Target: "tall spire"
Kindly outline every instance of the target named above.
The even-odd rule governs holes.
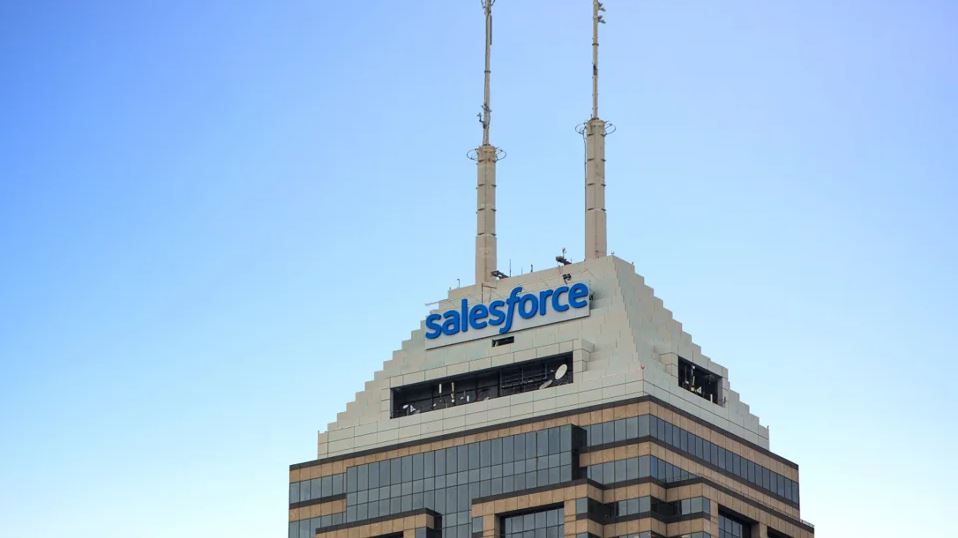
[[[493,281],[497,272],[497,249],[495,225],[496,163],[500,156],[500,151],[489,143],[489,134],[491,119],[490,94],[490,83],[491,71],[490,62],[492,39],[492,6],[496,0],[483,0],[482,5],[485,16],[485,59],[484,82],[484,98],[480,120],[482,127],[482,144],[469,155],[477,161],[477,228],[475,266],[476,284]]]
[[[592,43],[593,57],[593,75],[592,116],[582,127],[581,132],[585,137],[586,148],[585,179],[585,256],[587,260],[605,256],[607,252],[607,242],[605,196],[605,138],[610,124],[598,117],[598,79],[599,75],[598,62],[598,26],[605,23],[601,13],[605,11],[604,6],[597,0],[593,0],[593,39]]]

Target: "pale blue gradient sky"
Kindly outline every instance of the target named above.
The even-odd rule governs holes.
[[[0,1],[0,516],[2,536],[147,537],[286,536],[287,464],[315,458],[315,437],[420,321],[426,304],[473,275],[474,165],[464,157],[481,135],[475,117],[481,103],[482,17],[478,0],[432,2],[20,1]],[[636,267],[708,355],[729,368],[732,386],[771,429],[772,448],[801,465],[803,513],[823,537],[946,535],[958,497],[954,338],[958,330],[958,102],[958,5],[950,1],[609,1],[602,50],[602,116],[619,126],[608,142],[609,247]],[[500,1],[496,4],[493,142],[509,151],[499,167],[499,256],[505,268],[546,267],[563,246],[575,260],[582,257],[582,144],[572,128],[589,116],[590,2]]]

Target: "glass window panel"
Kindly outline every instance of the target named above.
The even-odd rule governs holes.
[[[422,479],[423,475],[424,459],[423,454],[417,454],[412,456],[412,478],[415,480]]]
[[[467,469],[471,470],[479,468],[481,463],[480,458],[480,448],[479,443],[472,443],[466,446]]]
[[[448,474],[458,472],[457,461],[457,452],[455,447],[451,447],[444,450],[445,458],[445,473]]]
[[[614,442],[620,442],[626,439],[626,419],[620,419],[615,421],[614,422]]]
[[[514,461],[524,460],[526,457],[526,446],[525,435],[520,434],[513,437],[514,448],[513,457]]]
[[[360,465],[362,466],[348,468],[346,474],[346,486],[348,491],[355,491],[357,487],[357,480],[358,472],[360,468],[365,468],[365,465]]]
[[[639,437],[645,437],[649,435],[649,431],[650,415],[641,415],[638,419],[638,433]]]
[[[560,452],[566,452],[572,450],[573,430],[574,432],[573,426],[569,425],[564,425],[559,428],[560,444]]]
[[[502,459],[503,463],[508,463],[514,461],[515,453],[514,436],[509,436],[502,439]]]
[[[536,456],[537,450],[537,432],[529,432],[523,435],[525,442],[525,458],[528,459]]]
[[[500,437],[490,442],[491,464],[494,465],[498,465],[502,463],[502,447],[503,441]]]
[[[626,460],[616,460],[614,466],[615,482],[625,481],[627,476],[626,469]]]
[[[379,483],[380,486],[385,486],[390,484],[390,465],[388,460],[378,462],[377,467],[378,465]]]
[[[602,442],[604,444],[614,442],[614,422],[609,421],[602,424],[603,431],[602,436],[603,437]]]
[[[603,467],[600,463],[589,467],[588,469],[591,476],[589,477],[593,480],[601,484],[605,484],[603,472]]]
[[[636,458],[630,458],[625,461],[626,470],[625,479],[628,480],[635,480],[639,478],[638,459]]]
[[[626,439],[634,439],[638,437],[638,417],[631,417],[626,419],[625,418],[626,428]]]
[[[639,464],[639,474],[640,478],[643,478],[652,476],[651,471],[651,456],[641,456],[638,458]]]

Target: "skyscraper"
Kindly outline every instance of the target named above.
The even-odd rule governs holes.
[[[593,113],[580,129],[586,144],[584,261],[574,263],[558,255],[556,267],[519,276],[506,275],[497,267],[495,215],[496,165],[500,152],[491,142],[490,68],[492,0],[483,3],[486,24],[482,144],[472,153],[477,163],[476,282],[450,292],[318,438],[318,459],[290,466],[289,538],[428,537],[458,538],[655,537],[813,537],[815,528],[800,519],[798,465],[769,451],[768,431],[731,387],[727,370],[706,357],[629,263],[606,253],[604,141],[611,128],[598,114],[598,31],[604,7],[593,0]]]

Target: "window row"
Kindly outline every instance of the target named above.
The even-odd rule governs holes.
[[[553,428],[458,446],[351,467],[346,471],[346,491],[351,492],[410,482],[417,480],[489,468],[524,461],[527,468],[531,459],[536,461],[536,468],[557,466],[552,463],[561,455],[566,456],[562,464],[570,464],[573,441],[573,426],[568,426]],[[551,462],[543,465],[542,460]]]
[[[563,508],[559,507],[552,509],[512,516],[502,517],[502,538],[559,538],[564,536],[564,517]]]
[[[335,514],[289,522],[289,538],[314,538],[317,529],[326,528],[344,523],[344,513],[340,512]]]
[[[392,418],[413,415],[505,396],[543,389],[573,382],[572,353],[565,353],[559,355],[470,373],[396,388],[392,392]]]
[[[650,512],[663,518],[671,518],[710,512],[710,501],[703,497],[696,497],[669,502],[648,496],[611,503],[614,517],[624,517]]]
[[[345,494],[344,487],[345,473],[337,474],[299,482],[290,483],[289,502],[293,503],[318,499]]]
[[[748,523],[728,515],[720,513],[719,518],[719,538],[749,538],[751,535],[751,529]]]
[[[376,486],[376,480],[368,481],[366,487],[350,491],[346,496],[348,502],[364,502],[436,489],[445,487],[509,477],[567,467],[571,474],[572,452],[494,465],[477,469],[467,470],[403,481],[389,485]]]
[[[680,468],[653,456],[646,455],[633,458],[624,459],[606,463],[587,466],[586,477],[606,486],[617,483],[651,477],[662,482],[669,483],[688,480],[696,476]]]
[[[560,427],[521,434],[351,467],[344,473],[290,484],[289,500],[290,504],[346,494],[348,503],[373,501],[466,483],[489,481],[490,491],[500,493],[541,485],[556,483],[552,477],[538,477],[540,471],[547,471],[562,467],[571,467],[566,472],[559,471],[562,476],[571,476],[573,436],[582,437],[581,430],[568,425]],[[500,483],[496,479],[531,474],[537,475]],[[584,437],[577,444],[584,443]]]
[[[620,538],[665,538],[665,537],[657,533],[649,531],[617,537]],[[687,533],[673,538],[711,538],[710,533],[700,531],[699,532]]]
[[[378,497],[379,490],[371,490],[347,495],[346,522],[352,522],[424,508],[431,509],[445,515],[448,511],[468,510],[474,498],[507,493],[538,487],[563,483],[573,479],[571,466],[562,466],[485,480],[467,482],[455,485],[412,492],[398,496]],[[424,487],[429,481],[423,480]],[[378,496],[372,496],[374,491]]]
[[[672,424],[653,415],[635,417],[585,426],[587,446],[596,446],[644,437],[651,437],[663,442],[675,449],[711,464],[754,485],[795,504],[799,503],[799,488],[798,483],[763,466],[740,456],[686,430]]]
[[[576,499],[576,514],[588,514],[591,520],[604,524],[610,523],[620,518],[645,514],[653,515],[663,520],[694,514],[704,513],[707,515],[710,511],[710,501],[703,497],[697,497],[669,502],[650,496],[645,496],[609,503],[602,503],[593,499]]]

